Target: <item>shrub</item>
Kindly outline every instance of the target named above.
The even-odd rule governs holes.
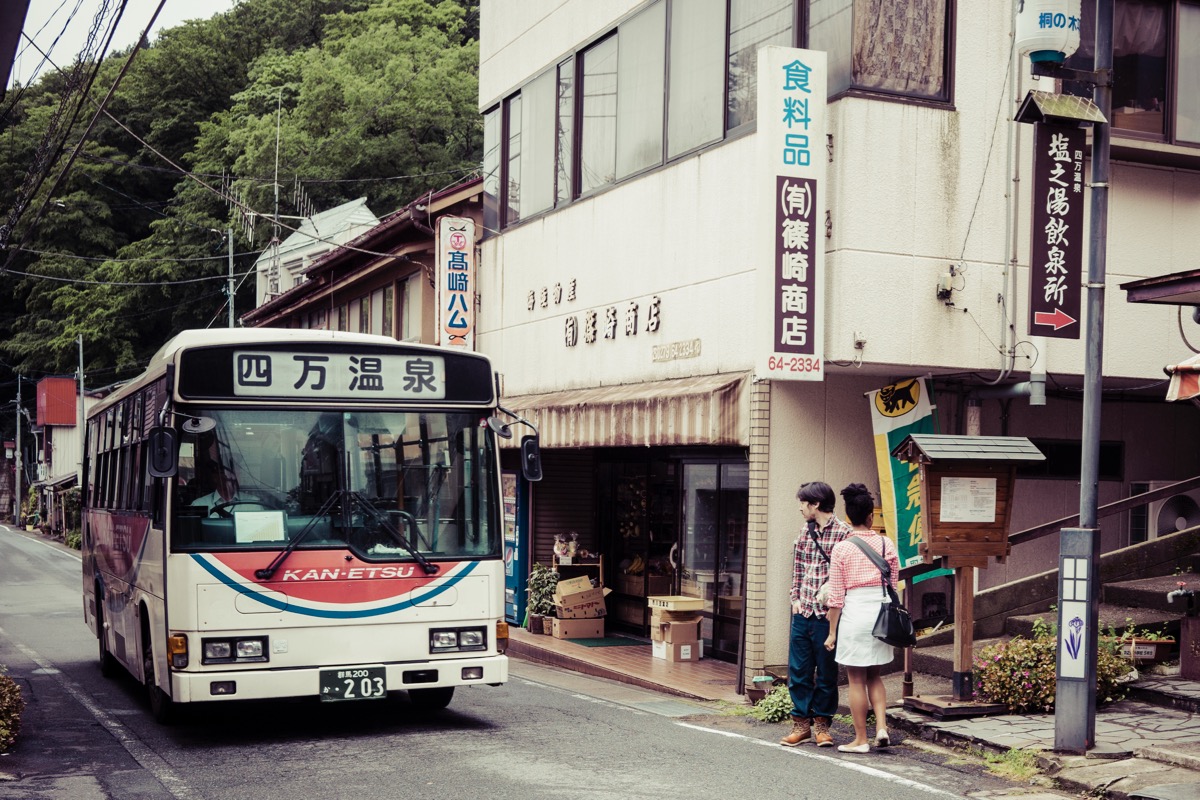
[[[1055,703],[1057,639],[1043,635],[1032,640],[1016,637],[1008,641],[991,645],[981,650],[975,661],[976,696],[985,700],[1007,705],[1012,713],[1051,712]],[[1097,704],[1122,699],[1125,689],[1118,681],[1132,670],[1131,663],[1108,647],[1099,647],[1097,663]]]
[[[67,531],[64,536],[64,542],[67,546],[79,551],[81,548],[82,535],[80,529],[73,529]]]
[[[25,704],[20,689],[14,680],[4,673],[4,668],[0,666],[0,752],[8,751],[16,741],[20,729],[21,713]]]
[[[753,708],[751,712],[752,716],[765,722],[779,722],[787,719],[790,715],[793,705],[787,686],[781,685],[772,688]]]

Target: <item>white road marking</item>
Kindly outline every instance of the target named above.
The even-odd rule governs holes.
[[[740,739],[752,744],[766,746],[796,756],[808,758],[835,765],[870,776],[886,780],[892,783],[936,795],[960,799],[960,795],[932,786],[897,776],[886,771],[864,765],[851,760],[836,758],[798,748],[783,748],[775,743],[733,732],[714,729],[683,722],[676,722],[679,726],[699,731]]]
[[[126,750],[140,765],[154,776],[172,796],[181,800],[203,800],[203,796],[192,790],[181,776],[170,767],[165,760],[116,719],[100,707],[76,684],[46,661],[34,650],[23,644],[14,642],[15,647],[43,670],[48,671],[60,686],[87,710]],[[9,636],[4,629],[0,627],[0,636]]]

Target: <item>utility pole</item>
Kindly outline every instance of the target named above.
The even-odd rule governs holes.
[[[1100,579],[1100,531],[1097,526],[1098,510],[1098,485],[1102,388],[1102,364],[1110,162],[1111,72],[1113,65],[1113,0],[1096,0],[1095,53],[1094,72],[1102,78],[1095,81],[1093,100],[1106,122],[1093,123],[1092,137],[1090,236],[1087,287],[1087,312],[1080,480],[1080,527],[1060,531],[1060,631],[1075,622],[1063,613],[1065,586],[1070,583],[1074,601],[1085,600],[1086,614],[1078,620],[1085,635],[1082,643],[1085,659],[1082,680],[1066,680],[1060,675],[1056,685],[1055,750],[1082,753],[1095,746],[1096,678],[1099,625],[1098,614]]]
[[[21,413],[22,377],[18,374],[18,383],[16,403],[15,467],[14,494],[14,525],[20,528],[21,524],[20,512],[22,499],[21,487],[22,483],[21,429]]]
[[[234,258],[233,249],[232,228],[228,226],[227,231],[228,271],[227,285],[228,307],[228,327],[231,328],[235,327],[235,319],[234,298],[235,294],[234,277]]]
[[[83,482],[84,471],[83,467],[86,456],[86,433],[84,379],[83,342],[82,333],[77,336],[78,350],[78,373],[77,424],[77,431],[79,439],[79,466],[77,472],[77,485],[82,495],[84,489]]]

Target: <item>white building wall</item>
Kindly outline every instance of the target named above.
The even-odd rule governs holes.
[[[1014,318],[1019,339],[1028,340],[1028,278],[1032,127],[1009,121],[1028,88],[1036,86],[1023,63],[1018,93],[1006,82],[1010,7],[1006,4],[967,0],[958,4],[954,110],[850,96],[830,104],[832,147],[828,198],[826,360],[852,361],[854,331],[866,334],[866,363],[920,369],[997,370],[1004,309]],[[751,364],[750,311],[754,303],[751,237],[759,233],[756,136],[749,134],[507,230],[484,244],[479,346],[499,359],[511,394],[745,369]],[[1193,267],[1200,240],[1200,175],[1182,170],[1114,163],[1110,211],[1104,369],[1107,376],[1146,379],[1160,378],[1162,366],[1189,355],[1176,330],[1175,308],[1126,304],[1119,283]],[[480,99],[485,108],[639,5],[632,2],[498,2],[483,4]],[[623,328],[625,304],[637,301],[641,310],[655,293],[661,298],[663,326],[658,334],[563,347],[564,317],[616,305]],[[1051,373],[1083,373],[1084,340],[1038,340],[1034,342]],[[1005,215],[1011,168],[1023,187],[1016,203],[1016,289],[1002,305],[1004,264],[1012,253]],[[702,338],[701,358],[656,365],[649,361],[650,344]],[[527,310],[526,293],[577,280],[576,301]],[[936,280],[953,264],[963,266],[950,308],[935,297]],[[1015,369],[1028,372],[1032,347],[1022,347]],[[1010,135],[1017,138],[1015,165],[1009,163]]]
[[[1085,340],[1047,340],[1028,336],[1029,233],[1032,127],[1009,121],[1033,82],[1023,61],[1017,90],[1007,81],[1011,4],[966,0],[957,3],[953,109],[847,96],[830,104],[831,158],[827,193],[825,383],[776,383],[771,390],[765,663],[785,662],[791,547],[798,519],[794,496],[801,481],[823,479],[838,489],[855,480],[878,487],[865,392],[924,371],[996,377],[1006,311],[1022,344],[1012,380],[1023,380],[1037,351],[1043,369],[1065,380],[1084,372]],[[511,228],[483,242],[478,347],[495,358],[509,395],[752,369],[756,236],[767,235],[759,205],[764,180],[758,176],[757,136],[751,133]],[[1162,366],[1190,355],[1178,336],[1175,308],[1127,304],[1120,282],[1193,268],[1200,243],[1200,175],[1188,171],[1115,162],[1109,214],[1104,375],[1146,382],[1162,380]],[[633,2],[483,0],[480,107],[486,109],[642,4]],[[1194,408],[1106,402],[1102,438],[1126,442],[1126,480],[1199,474],[1200,459],[1186,443],[1198,433]],[[1078,440],[1082,404],[1053,396],[1045,408],[1031,408],[1023,397],[1009,404],[1006,434]],[[1021,481],[1014,530],[1078,511],[1078,485],[1069,481]],[[624,306],[635,300],[642,312],[652,296],[660,297],[662,326],[657,334],[623,335]],[[617,339],[582,343],[583,314],[618,308]],[[987,570],[984,585],[1028,572],[1046,556],[1043,546]],[[651,361],[650,346],[691,339],[703,342],[699,358],[659,363]],[[958,271],[951,307],[935,297],[936,281],[953,263]],[[995,402],[988,404],[983,434],[1001,434],[1001,411]],[[552,287],[576,280],[576,300],[554,304]],[[580,344],[564,346],[566,316],[580,317]],[[548,307],[527,308],[528,293],[551,289]],[[1101,504],[1124,496],[1125,485],[1101,485]],[[1116,545],[1121,518],[1105,521],[1106,548]],[[1015,291],[1007,292],[1004,265],[1016,254]],[[854,331],[866,336],[862,367],[855,368]],[[1006,194],[1014,184],[1018,195],[1010,207]]]

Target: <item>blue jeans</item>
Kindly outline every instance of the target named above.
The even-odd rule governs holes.
[[[794,613],[791,618],[791,629],[789,653],[789,692],[793,703],[792,716],[802,718],[824,717],[832,718],[837,709],[837,666],[834,653],[827,650],[824,645],[829,633],[829,624],[825,618],[803,616]]]

